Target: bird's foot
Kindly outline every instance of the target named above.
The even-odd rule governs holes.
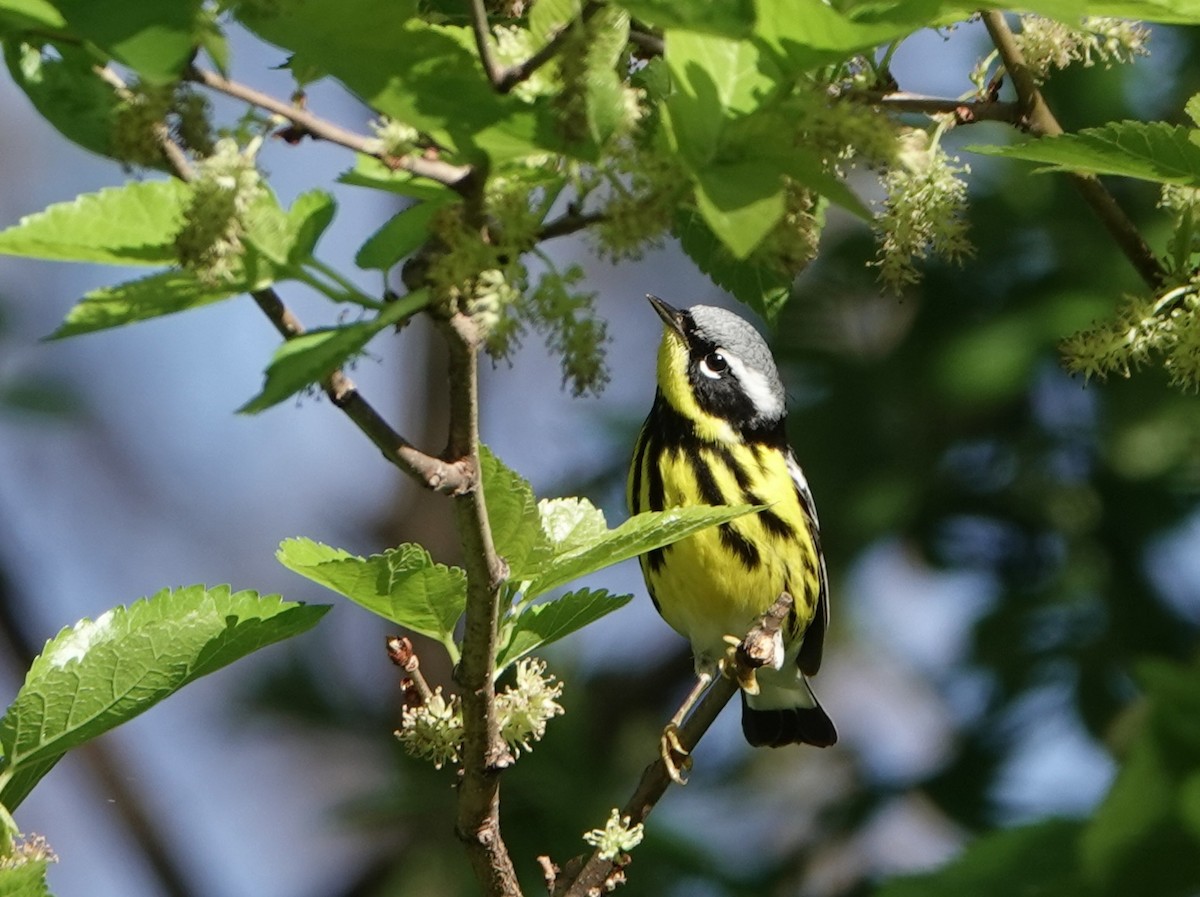
[[[682,743],[679,737],[679,725],[673,721],[664,728],[660,738],[660,755],[670,779],[678,785],[686,785],[688,780],[685,773],[692,768],[693,762],[690,752]]]
[[[764,663],[756,662],[746,650],[746,641],[732,635],[727,635],[723,637],[727,647],[725,652],[717,664],[722,675],[737,682],[739,688],[747,694],[754,695],[759,693],[759,687],[756,676],[757,671]]]

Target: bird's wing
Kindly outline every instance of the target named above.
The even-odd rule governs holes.
[[[815,505],[807,480],[793,453],[788,451],[787,466],[803,511],[817,556],[818,565],[818,592],[814,616],[805,633],[796,663],[805,675],[815,675],[819,670],[822,658],[824,639],[829,620],[829,605],[827,568],[820,541],[819,523]]]

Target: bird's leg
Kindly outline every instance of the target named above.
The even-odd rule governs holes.
[[[726,635],[725,640],[729,647],[725,654],[716,664],[706,663],[698,666],[696,683],[675,714],[665,727],[660,738],[660,755],[670,779],[680,785],[687,784],[685,772],[693,766],[690,751],[679,738],[679,731],[692,709],[712,683],[717,672],[736,681],[741,689],[750,694],[758,694],[759,688],[756,678],[756,671],[765,666],[780,668],[784,660],[784,648],[782,642],[782,627],[794,605],[792,595],[783,591],[772,606],[760,616],[744,638]]]
[[[688,782],[684,773],[693,765],[690,752],[679,739],[679,730],[692,709],[713,681],[714,675],[711,669],[698,669],[696,683],[675,714],[664,728],[660,738],[660,754],[670,779],[681,786]]]

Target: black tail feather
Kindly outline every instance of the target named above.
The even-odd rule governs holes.
[[[822,747],[833,745],[837,740],[837,733],[832,721],[819,704],[811,708],[796,707],[792,708],[759,710],[748,706],[744,692],[742,698],[742,730],[750,745],[775,747],[801,743]]]

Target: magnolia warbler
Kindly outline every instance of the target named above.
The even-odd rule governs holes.
[[[657,362],[657,392],[637,441],[626,489],[632,513],[700,505],[752,504],[763,508],[640,556],[641,567],[654,605],[669,625],[691,642],[702,691],[728,649],[729,636],[741,637],[786,589],[795,602],[782,627],[774,665],[758,672],[759,694],[742,693],[744,735],[751,745],[834,744],[838,735],[805,678],[818,672],[829,615],[827,577],[812,494],[786,438],[784,389],[768,345],[751,324],[728,310],[700,305],[680,310],[653,296],[647,296],[665,325]]]

